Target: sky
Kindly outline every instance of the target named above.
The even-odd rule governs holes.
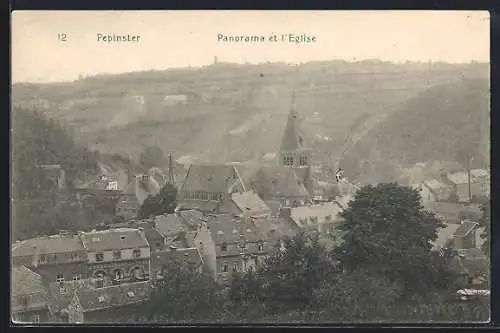
[[[278,62],[298,63],[336,59],[352,60],[375,59],[398,62],[411,61],[442,61],[454,63],[476,61],[489,62],[489,13],[484,11],[132,11],[17,11],[12,13],[12,82],[46,82],[71,81],[83,76],[105,73],[118,73],[147,70],[160,70],[174,67],[203,66],[213,63],[216,55],[219,62],[245,63]],[[267,41],[272,34],[279,36],[286,34],[305,35],[316,38],[316,42],[299,44]],[[139,42],[121,42],[109,43],[96,40],[98,34],[140,35]],[[218,34],[229,36],[266,36],[266,42],[243,43],[218,41]],[[66,41],[58,40],[58,34],[66,34]]]

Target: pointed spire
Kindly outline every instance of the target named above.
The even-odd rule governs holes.
[[[291,102],[291,106],[290,111],[286,125],[286,127],[282,139],[280,151],[293,151],[301,147],[303,143],[302,139],[299,135],[298,130],[297,115],[295,105],[295,89],[292,93]]]
[[[172,159],[172,153],[169,153],[168,172],[168,183],[173,185],[174,183],[174,173]]]

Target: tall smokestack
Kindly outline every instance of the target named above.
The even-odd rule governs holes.
[[[33,246],[34,251],[32,261],[32,266],[36,268],[37,266],[38,268],[39,260],[39,252],[40,252],[38,247],[37,246]]]

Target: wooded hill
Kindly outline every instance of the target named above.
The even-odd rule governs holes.
[[[357,62],[337,61],[312,62],[296,66],[283,63],[273,63],[254,65],[218,64],[201,68],[190,68],[96,76],[66,83],[44,84],[16,84],[13,88],[13,102],[22,105],[38,105],[76,129],[76,135],[90,147],[98,149],[104,153],[122,153],[136,159],[146,146],[159,146],[166,152],[172,151],[177,156],[191,156],[207,162],[242,161],[255,158],[277,150],[290,106],[291,89],[296,91],[296,102],[307,144],[319,152],[330,153],[340,149],[345,139],[357,126],[399,109],[405,101],[435,84],[442,84],[455,80],[461,76],[474,77],[488,77],[489,68],[487,64],[406,63],[402,64],[370,60]],[[186,103],[169,104],[164,100],[168,94],[181,94],[187,97]]]
[[[489,79],[462,79],[448,84],[438,85],[427,90],[410,99],[398,111],[393,113],[360,140],[342,161],[345,169],[349,176],[355,178],[361,174],[370,181],[388,181],[394,174],[394,167],[409,167],[418,162],[447,161],[459,162],[465,165],[463,158],[464,154],[472,157],[473,167],[487,167],[489,155],[489,116],[490,112],[489,99]]]

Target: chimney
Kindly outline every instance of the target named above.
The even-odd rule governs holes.
[[[39,260],[39,248],[37,246],[33,246],[34,252],[32,260],[32,266],[36,268],[37,266],[38,268]]]

